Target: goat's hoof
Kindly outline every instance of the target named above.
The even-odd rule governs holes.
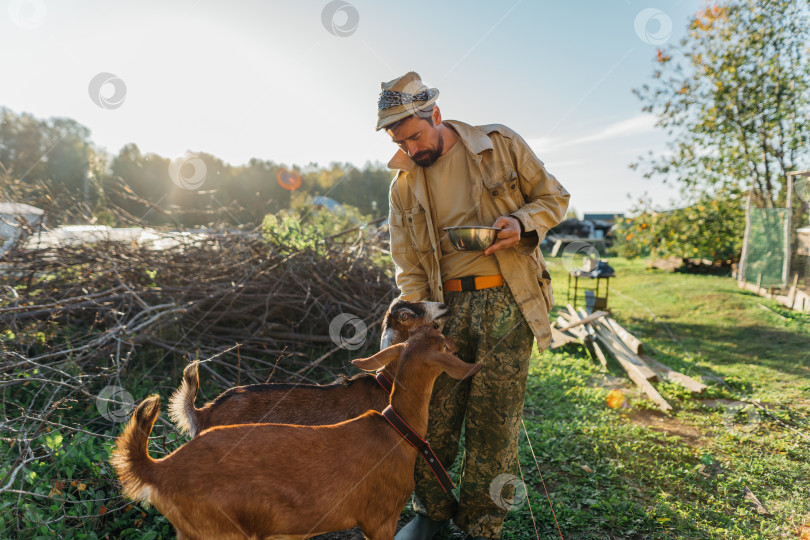
[[[395,535],[394,540],[430,540],[435,534],[449,523],[449,520],[435,521],[421,515],[417,515],[413,520],[406,525]]]

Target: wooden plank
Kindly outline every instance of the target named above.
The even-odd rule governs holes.
[[[592,321],[609,314],[605,311],[598,311],[583,318],[582,319],[581,315],[579,320],[571,323],[564,327],[560,328],[560,331],[565,331],[570,329],[584,324],[588,324]]]
[[[569,309],[573,310],[571,317],[572,323],[576,322],[581,324],[586,319],[590,316],[590,315],[581,308],[574,310],[569,304]],[[591,333],[589,329],[591,327],[588,325],[599,317],[593,317],[590,321],[584,322],[584,326],[583,331],[587,334]]]
[[[797,291],[797,296],[795,301],[796,305],[796,310],[800,312],[810,312],[810,295],[802,291]]]
[[[759,294],[759,292],[755,285],[751,283],[746,282],[742,282],[738,284],[738,286],[747,290],[754,293]]]
[[[579,322],[581,326],[573,326],[570,330],[580,337],[581,342],[586,348],[591,358],[595,360],[599,360],[605,370],[607,368],[606,357],[596,342],[595,337],[595,332],[588,322],[582,322],[589,317],[583,313],[579,313],[572,305],[568,304],[567,308],[569,311],[571,323]],[[589,321],[592,322],[599,317],[594,317]]]
[[[604,371],[607,371],[607,358],[602,350],[596,340],[596,333],[591,324],[587,323],[583,326],[588,333],[588,339],[585,343],[590,343],[589,351],[598,359]]]
[[[792,283],[788,295],[788,299],[786,305],[788,308],[793,309],[796,297],[799,276],[798,273],[794,273]]]
[[[567,304],[567,308],[572,322],[577,322],[582,320],[582,319],[587,317],[587,313],[580,308],[580,312],[571,305],[572,304]]]
[[[559,317],[558,315],[556,322],[558,326],[562,327],[566,326],[570,324],[570,321],[566,320],[561,314]]]
[[[604,320],[613,330],[631,351],[638,355],[642,354],[644,352],[643,347],[643,343],[639,340],[623,327],[614,319],[610,317],[606,317]]]
[[[784,306],[799,312],[810,311],[810,295],[800,290],[796,290],[795,297],[791,303],[788,297],[776,295],[774,299]]]
[[[608,342],[611,346],[611,351],[616,350],[621,352],[624,359],[636,366],[645,379],[652,381],[659,380],[658,374],[649,367],[642,359],[626,346],[616,334],[605,324],[603,320],[597,320],[593,322],[597,337],[601,337],[603,341]]]
[[[677,382],[693,393],[702,393],[708,386],[684,374],[674,370],[653,358],[647,355],[643,354],[640,356],[650,368],[657,372],[663,379],[673,382]]]
[[[598,356],[596,350],[598,346],[595,341],[594,333],[592,327],[587,323],[581,327],[584,333],[583,342],[592,360],[598,360]],[[577,313],[580,318],[580,323],[589,315],[580,308]]]
[[[572,322],[574,322],[579,319],[571,316],[568,312],[564,311],[560,311],[558,314],[558,321],[560,316],[561,317],[566,321],[566,325]]]
[[[552,349],[558,348],[567,344],[574,343],[579,343],[579,340],[575,337],[568,334],[562,332],[558,329],[554,327],[551,327],[551,331],[552,337],[550,347]]]
[[[584,340],[587,336],[587,332],[581,327],[575,327],[566,331],[566,333],[573,336],[577,343],[584,344]],[[569,324],[567,320],[561,316],[557,320],[557,325],[564,325]]]
[[[783,262],[782,275],[782,286],[787,286],[790,278],[789,272],[792,255],[791,248],[792,215],[793,211],[792,198],[794,183],[794,177],[790,175],[787,179],[787,192],[785,202],[786,217],[783,231],[785,243],[785,257]]]
[[[597,332],[597,337],[606,347],[617,360],[625,370],[630,378],[640,387],[641,391],[645,394],[664,412],[671,410],[672,408],[668,403],[655,389],[652,385],[641,372],[640,368],[625,358],[625,351],[614,348],[612,344],[601,333]]]
[[[593,345],[594,351],[602,366],[603,370],[607,371],[608,367],[607,366],[607,361],[606,357],[604,353],[596,342],[594,340]]]

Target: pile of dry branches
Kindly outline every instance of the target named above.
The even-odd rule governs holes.
[[[121,396],[100,396],[101,387],[131,388],[134,383],[145,392],[178,385],[179,372],[186,359],[202,359],[211,381],[221,388],[269,380],[322,382],[345,372],[348,357],[359,357],[379,346],[379,323],[396,290],[389,268],[371,260],[380,251],[358,232],[349,243],[321,243],[309,248],[291,249],[278,239],[266,242],[258,231],[221,231],[177,236],[169,249],[156,249],[156,245],[110,242],[11,251],[0,260],[0,386],[1,404],[0,439],[12,445],[11,465],[0,477],[0,492],[34,495],[16,489],[26,465],[52,456],[54,449],[34,441],[52,427],[64,435],[82,433],[109,438],[118,428],[97,414],[98,401],[108,399],[111,409],[122,407]],[[368,329],[360,347],[348,353],[336,337],[333,322],[341,313],[358,317]],[[358,326],[347,325],[342,334],[355,339]],[[132,369],[139,374],[133,384]]]
[[[163,352],[163,358],[177,354],[193,358],[217,357],[211,361],[233,372],[233,380],[254,381],[267,379],[250,368],[271,367],[296,379],[305,379],[310,369],[334,372],[324,360],[341,349],[330,334],[330,324],[341,312],[360,317],[370,330],[361,352],[378,341],[375,327],[395,293],[393,281],[383,267],[369,263],[367,244],[361,235],[352,245],[324,244],[315,249],[291,250],[280,244],[264,242],[258,233],[220,232],[180,237],[172,249],[155,249],[151,246],[113,242],[13,252],[0,264],[0,326],[15,334],[46,337],[67,327],[76,329],[69,342],[44,348],[35,340],[11,345],[22,356],[51,362],[59,358],[104,365],[109,357],[116,367],[135,355],[139,346],[148,344]]]

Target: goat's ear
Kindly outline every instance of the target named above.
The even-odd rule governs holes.
[[[452,354],[446,353],[435,353],[432,357],[442,368],[444,372],[454,379],[462,379],[470,377],[476,374],[482,369],[483,365],[479,363],[470,364],[461,360]]]
[[[393,345],[382,350],[369,358],[352,360],[352,363],[359,368],[368,371],[373,371],[383,367],[389,363],[399,358],[400,355],[404,350],[406,343],[398,343],[400,344]]]

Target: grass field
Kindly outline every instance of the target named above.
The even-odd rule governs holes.
[[[778,308],[774,303],[737,288],[733,279],[711,276],[675,274],[646,269],[643,261],[612,260],[618,277],[611,280],[610,307],[615,318],[655,351],[657,359],[696,378],[703,375],[709,387],[702,396],[691,396],[675,383],[655,384],[674,409],[665,416],[639,395],[617,362],[609,361],[609,372],[604,374],[578,345],[533,355],[524,416],[528,435],[563,536],[572,539],[639,538],[810,538],[810,318]],[[528,485],[528,504],[524,502],[511,511],[502,538],[520,539],[560,537],[525,434],[521,443],[521,469]],[[566,305],[566,273],[558,259],[550,261],[558,305]],[[629,408],[608,408],[605,397],[614,387],[625,391]],[[762,517],[745,497],[747,487],[772,514]],[[757,399],[766,409],[747,404]],[[447,532],[443,538],[455,538],[458,534]]]

